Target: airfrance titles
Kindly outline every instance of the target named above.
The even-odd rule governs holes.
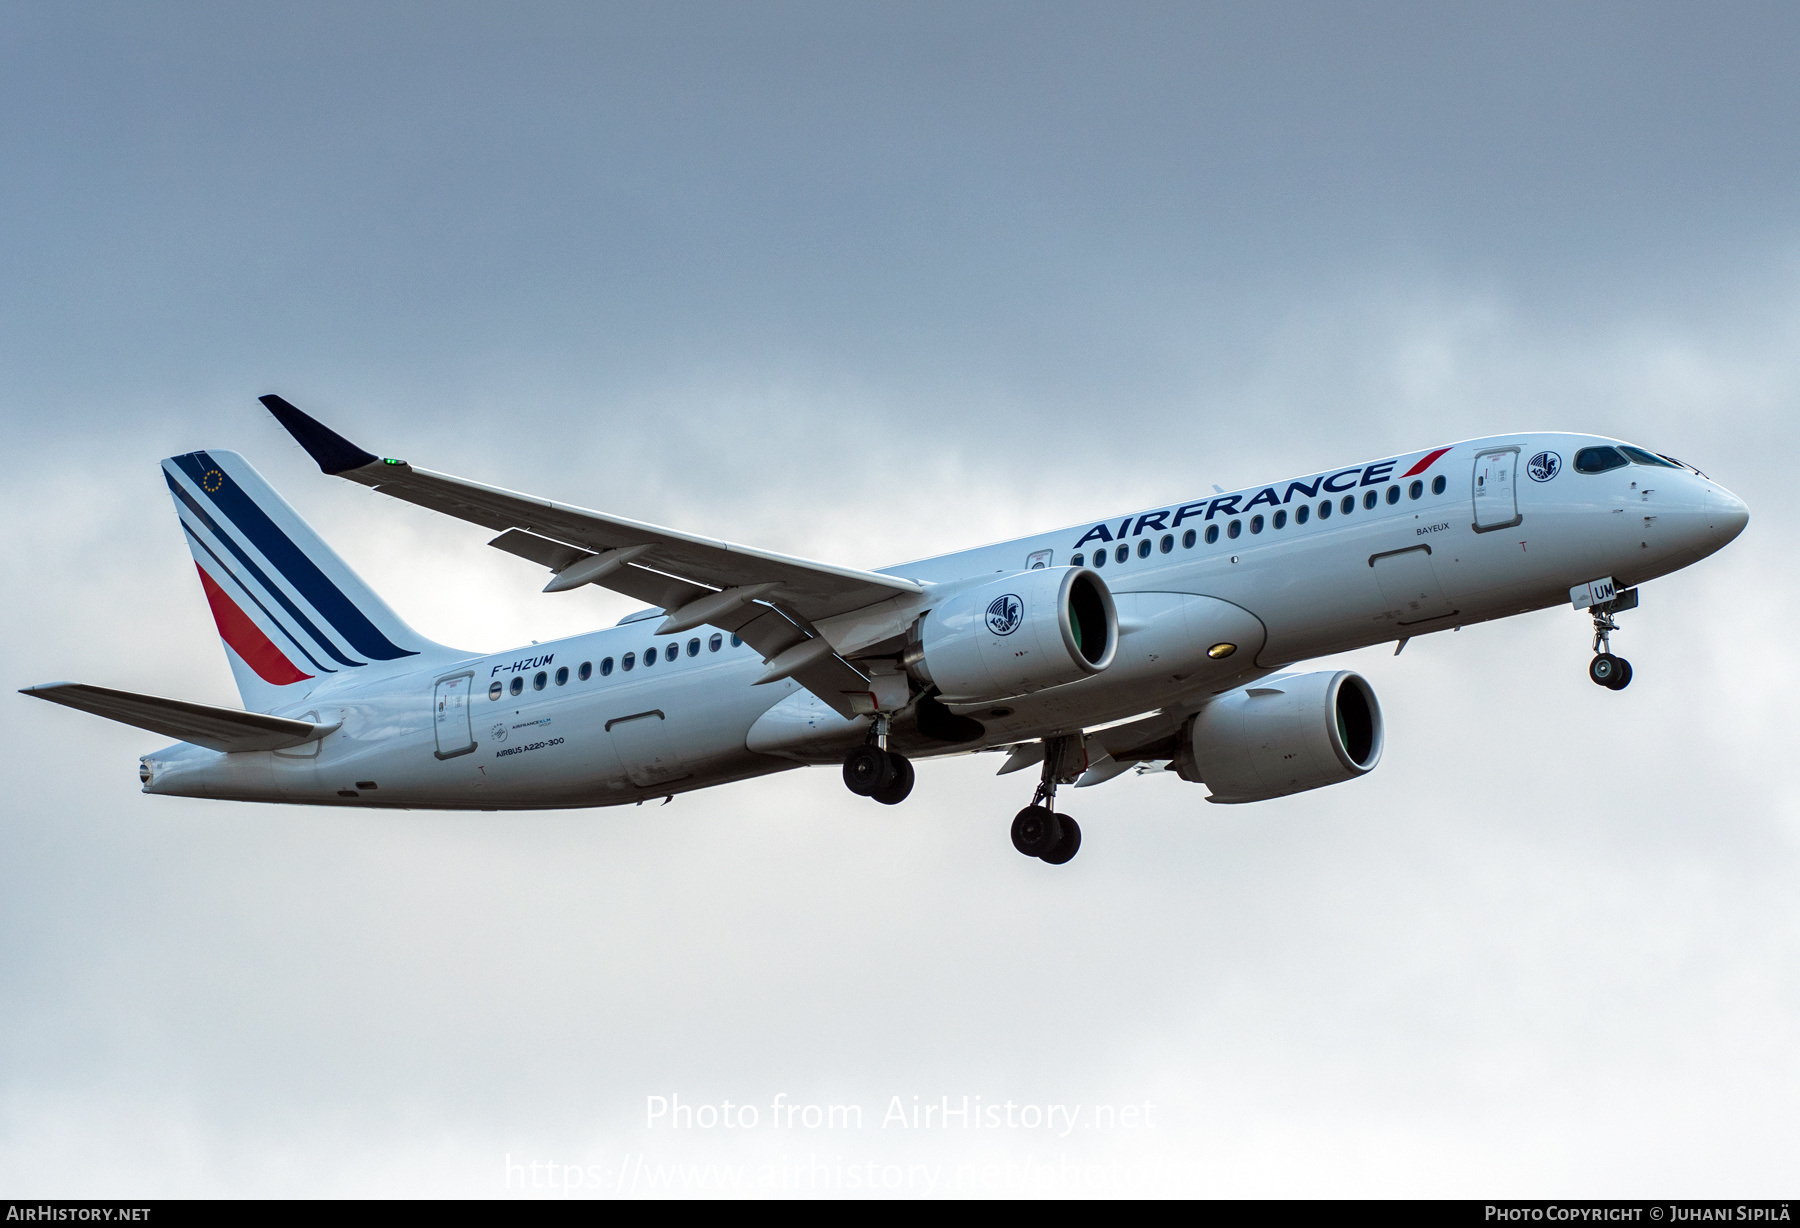
[[[1284,489],[1271,485],[1257,490],[1224,494],[1177,507],[1124,517],[1115,528],[1106,523],[1094,524],[1073,545],[1077,550],[1090,541],[1108,542],[1177,528],[1188,519],[1211,520],[1220,515],[1228,517],[1248,513],[1258,506],[1278,507],[1292,501],[1297,494],[1307,499],[1317,498],[1321,491],[1335,494],[1392,480],[1402,480],[1422,474],[1451,449],[1441,448],[1427,453],[1396,479],[1393,471],[1403,457],[1287,482]]]

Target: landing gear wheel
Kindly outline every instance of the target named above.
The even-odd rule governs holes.
[[[885,805],[895,805],[905,800],[912,790],[915,779],[915,772],[909,760],[896,753],[888,752],[893,771],[892,780],[885,786],[876,790],[869,794],[875,801]]]
[[[871,796],[893,782],[894,768],[888,753],[872,743],[865,743],[850,752],[843,765],[843,782],[851,792],[859,796]]]
[[[1599,685],[1616,690],[1622,688],[1630,679],[1630,669],[1628,663],[1610,653],[1600,653],[1591,660],[1588,672],[1592,681]]]
[[[1077,822],[1067,815],[1057,815],[1062,829],[1062,836],[1058,843],[1047,852],[1040,855],[1044,862],[1054,865],[1062,865],[1073,859],[1081,846],[1081,832]]]
[[[1040,857],[1058,846],[1063,836],[1063,826],[1057,815],[1046,807],[1033,805],[1018,812],[1011,826],[1011,839],[1017,851],[1029,857]]]

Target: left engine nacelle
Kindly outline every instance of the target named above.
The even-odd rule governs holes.
[[[1098,574],[1085,568],[1045,568],[1005,576],[950,598],[923,618],[917,641],[905,656],[908,669],[921,680],[937,686],[945,702],[972,702],[1003,698],[1072,682],[1105,670],[1113,661],[1118,641],[1118,617],[1111,594]]]
[[[1265,800],[1351,780],[1372,770],[1380,759],[1384,735],[1380,709],[1369,683],[1351,670],[1274,677],[1218,697],[1199,712],[1182,731],[1179,755],[1170,766],[1184,779],[1208,785],[1211,802],[1236,803]]]

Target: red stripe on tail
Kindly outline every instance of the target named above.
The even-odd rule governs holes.
[[[1423,472],[1451,449],[1447,447],[1435,450],[1427,454],[1410,469],[1400,477],[1404,479],[1415,476]]]
[[[196,565],[221,638],[264,680],[274,685],[284,686],[313,677],[299,671],[287,657],[212,579],[203,568]]]

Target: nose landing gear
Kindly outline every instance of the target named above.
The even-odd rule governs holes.
[[[1620,690],[1629,685],[1632,675],[1632,668],[1629,662],[1608,652],[1597,654],[1589,664],[1589,677],[1597,684],[1613,690]]]
[[[1630,589],[1605,602],[1589,606],[1589,612],[1593,617],[1595,655],[1588,669],[1590,679],[1595,683],[1615,691],[1624,689],[1632,680],[1633,672],[1629,661],[1610,652],[1610,634],[1619,629],[1612,615],[1625,610],[1635,608],[1637,604],[1637,589]]]
[[[1057,785],[1074,780],[1086,762],[1081,735],[1047,739],[1041,779],[1030,805],[1016,814],[1011,826],[1011,839],[1018,852],[1053,865],[1062,865],[1073,859],[1081,846],[1081,830],[1073,817],[1053,811]],[[1072,762],[1079,757],[1081,766]]]

